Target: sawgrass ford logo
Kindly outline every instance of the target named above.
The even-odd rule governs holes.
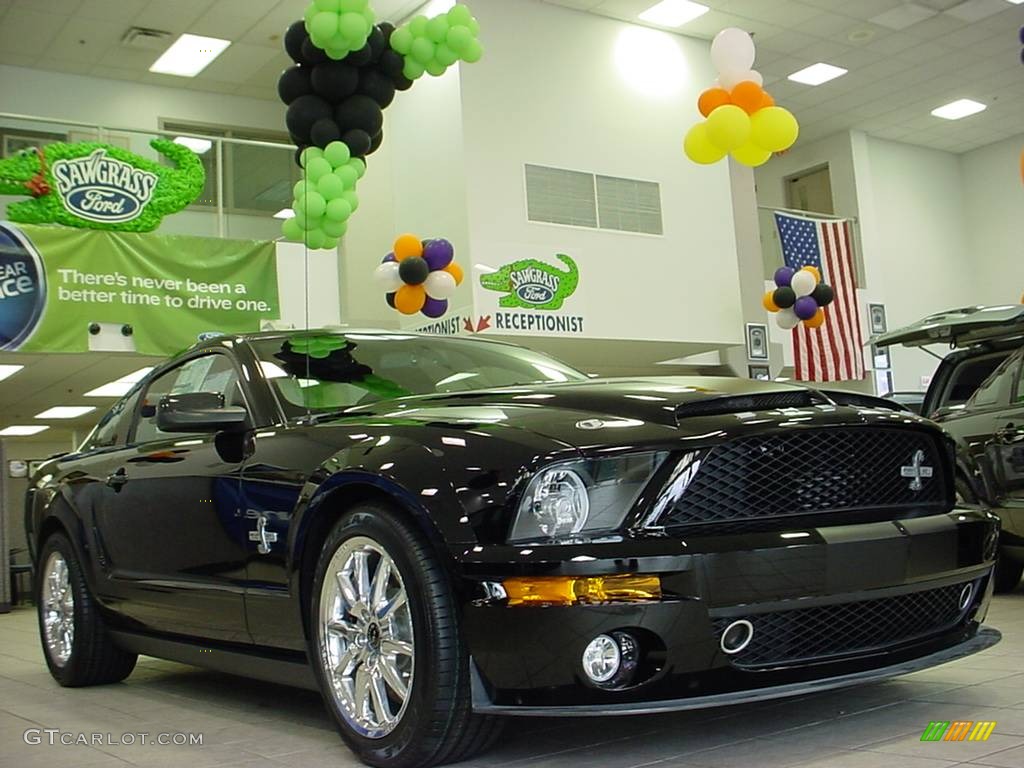
[[[46,292],[45,274],[39,254],[28,240],[16,229],[6,224],[0,224],[0,350],[15,350],[30,337],[40,321],[45,306]]]
[[[53,164],[52,171],[58,193],[67,209],[81,218],[97,222],[117,223],[131,221],[139,216],[152,197],[158,178],[156,174],[137,168],[130,164],[108,156],[105,149],[100,148],[83,158],[59,160]]]

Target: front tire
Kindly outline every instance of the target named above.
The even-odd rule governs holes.
[[[459,631],[459,616],[447,576],[422,533],[394,510],[380,504],[364,504],[352,509],[337,522],[323,545],[314,575],[310,616],[311,657],[323,697],[344,741],[365,763],[383,768],[422,768],[465,759],[489,747],[499,736],[501,720],[472,714],[469,680],[469,657]]]
[[[62,533],[55,533],[46,540],[39,557],[40,571],[36,586],[36,600],[41,640],[46,661],[51,674],[63,687],[77,687],[119,682],[132,673],[138,656],[118,648],[110,638],[97,605],[89,591],[81,566],[69,539]]]

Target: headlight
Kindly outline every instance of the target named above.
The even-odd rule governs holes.
[[[615,530],[620,525],[639,495],[668,453],[658,452],[609,458],[568,462],[547,467],[538,472],[528,484],[519,505],[510,540],[517,541],[562,537],[582,532]]]

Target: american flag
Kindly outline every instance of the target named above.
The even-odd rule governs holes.
[[[775,212],[775,219],[780,236],[785,264],[795,269],[810,265],[818,268],[824,281],[834,289],[834,302],[825,308],[825,323],[817,329],[809,329],[801,322],[793,331],[795,378],[802,381],[828,381],[861,380],[865,374],[860,319],[857,300],[850,224],[850,220],[829,220],[795,216]]]

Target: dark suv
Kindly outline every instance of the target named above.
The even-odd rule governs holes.
[[[958,468],[957,491],[967,501],[980,501],[992,507],[1002,520],[1000,556],[995,579],[995,591],[1004,592],[1016,588],[1024,571],[1024,373],[1024,305],[962,308],[929,316],[915,324],[883,334],[872,341],[877,346],[900,344],[913,348],[945,343],[952,349],[938,365],[920,413],[940,423],[963,447],[963,458]]]

